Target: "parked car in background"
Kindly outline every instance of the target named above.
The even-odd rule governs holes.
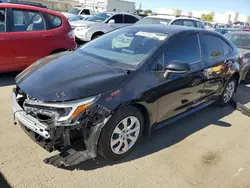
[[[204,23],[205,29],[209,29],[213,28],[214,24],[213,23],[208,21],[204,21]]]
[[[62,153],[45,160],[45,162],[57,166],[63,165],[69,166],[100,155],[109,160],[118,160],[129,154],[135,147],[142,134],[149,134],[152,130],[162,127],[201,109],[215,101],[223,107],[228,103],[237,89],[240,78],[240,54],[238,50],[233,44],[220,34],[207,30],[176,26],[169,26],[157,24],[153,25],[135,25],[110,32],[88,43],[75,51],[62,53],[42,59],[35,63],[16,77],[16,86],[12,94],[12,104],[16,118],[25,132],[44,148],[50,151],[59,149]]]
[[[191,17],[177,16],[160,15],[156,15],[154,16],[149,16],[145,17],[136,23],[137,25],[144,24],[157,24],[172,25],[176,25],[192,27],[201,28],[205,28],[204,25],[203,21],[200,20],[196,18]]]
[[[249,27],[249,23],[245,22],[243,22],[237,21],[233,23],[233,26],[237,28],[245,29]]]
[[[76,46],[73,33],[67,19],[61,14],[57,12],[35,6],[7,3],[1,3],[0,6],[0,72],[15,71],[23,70],[34,62],[41,58],[51,54],[75,48]]]
[[[80,21],[81,20],[85,20],[90,16],[79,15],[76,15],[72,16],[68,18],[67,18],[69,22]]]
[[[89,17],[95,14],[94,8],[92,8],[81,6],[76,6],[70,9],[66,12],[60,12],[68,19],[76,15],[84,15],[86,17],[88,16]]]
[[[225,34],[231,32],[240,31],[240,29],[234,28],[217,28],[219,29],[214,29],[214,31],[218,32],[224,35]]]
[[[249,82],[250,80],[250,43],[250,32],[240,31],[236,31],[238,32],[234,32],[225,34],[225,37],[229,39],[233,44],[237,46],[240,51],[242,55],[242,64],[241,62],[242,70],[242,80],[246,82]]]
[[[139,20],[139,17],[135,15],[127,13],[109,12],[101,12],[103,13],[99,13],[94,16],[90,17],[85,20],[77,21],[71,23],[71,27],[75,30],[74,31],[76,38],[76,40],[78,40],[86,42],[96,38],[110,31],[123,27],[128,26],[133,24]]]

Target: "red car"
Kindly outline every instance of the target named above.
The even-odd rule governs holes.
[[[76,45],[73,32],[65,16],[60,13],[44,8],[33,6],[18,4],[4,3],[0,3],[0,72],[18,71],[24,69],[39,59],[48,55],[63,51],[70,49],[74,49]]]

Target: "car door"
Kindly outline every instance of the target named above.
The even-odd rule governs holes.
[[[223,39],[219,37],[214,35],[204,34],[200,34],[199,38],[201,42],[202,56],[205,66],[203,72],[204,70],[205,78],[205,83],[204,87],[202,91],[202,97],[205,98],[211,96],[212,96],[216,93],[223,87],[225,80],[230,70],[230,67],[234,61],[234,59],[232,59],[227,55],[229,54],[233,51],[232,47]]]
[[[21,9],[12,9],[12,21],[11,46],[11,53],[13,54],[15,67],[19,69],[23,69],[30,65],[38,59],[48,55],[46,48],[49,44],[49,40],[50,34],[46,30],[46,23],[40,12],[31,10]]]
[[[158,114],[158,122],[160,122],[179,114],[187,111],[191,107],[195,107],[198,103],[201,96],[200,92],[204,85],[204,76],[202,72],[204,65],[201,61],[200,52],[200,48],[197,34],[183,36],[175,41],[170,47],[166,49],[162,56],[156,63],[159,67],[163,62],[163,67],[164,67],[171,62],[178,61],[189,64],[191,69],[187,73],[181,74],[177,74],[173,73],[170,77],[166,79],[160,75],[163,73],[157,73],[159,84],[157,89],[159,93]]]
[[[116,29],[126,26],[124,23],[124,15],[122,14],[117,14],[113,16],[107,21],[107,23],[111,20],[113,19],[115,22],[114,24],[111,24],[111,27],[115,29]]]
[[[8,26],[7,13],[7,9],[3,8],[0,8],[0,72],[14,70],[14,69],[13,57],[11,53],[10,36],[10,32],[6,29],[8,29],[7,24]]]

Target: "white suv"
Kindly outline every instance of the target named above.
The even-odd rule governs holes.
[[[192,17],[184,16],[176,16],[160,15],[157,15],[153,16],[149,16],[145,17],[136,23],[137,24],[159,24],[174,25],[178,25],[192,27],[201,28],[205,28],[204,25],[204,24],[200,19]]]
[[[97,14],[94,16],[90,17],[85,20],[78,21],[72,22],[70,23],[75,35],[77,41],[82,41],[86,42],[98,37],[108,32],[116,29],[119,28],[131,25],[138,21],[141,18],[137,16],[132,14],[127,13],[109,12],[104,12]]]

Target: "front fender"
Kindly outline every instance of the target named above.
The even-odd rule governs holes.
[[[100,25],[98,26],[93,26],[88,29],[87,36],[90,40],[94,34],[98,32],[106,33],[115,29],[108,25]]]

